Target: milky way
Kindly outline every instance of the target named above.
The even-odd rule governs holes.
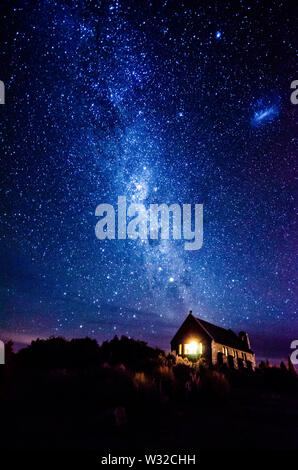
[[[290,101],[290,82],[295,79],[295,17],[285,2],[219,2],[45,1],[10,2],[1,15],[1,79],[6,85],[6,104],[1,107],[1,275],[1,334],[21,342],[37,336],[63,335],[68,337],[89,335],[100,340],[123,334],[169,349],[169,340],[190,309],[202,318],[228,328],[248,330],[260,354],[275,357],[287,355],[295,323],[294,282],[294,153],[297,147],[294,128],[296,108]],[[126,195],[128,202],[204,204],[204,242],[201,250],[186,252],[183,240],[98,240],[95,235],[95,207],[101,203],[116,204],[118,195]]]

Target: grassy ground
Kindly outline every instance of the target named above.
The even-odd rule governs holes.
[[[20,361],[14,356],[8,373],[2,374],[0,392],[2,437],[0,441],[0,449],[13,451],[32,450],[45,450],[49,452],[60,450],[104,452],[109,451],[131,452],[160,450],[166,452],[198,451],[202,452],[239,451],[247,453],[259,450],[266,451],[298,451],[298,383],[297,376],[285,369],[265,367],[253,373],[227,370],[211,370],[198,364],[194,365],[168,357],[149,351],[149,358],[144,354],[142,362],[135,364],[129,358],[126,364],[119,364],[115,358],[109,362],[89,363],[64,367],[51,367],[51,359],[45,367],[23,356]]]

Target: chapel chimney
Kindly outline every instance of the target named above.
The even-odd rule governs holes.
[[[252,349],[251,348],[249,337],[247,332],[241,331],[238,336],[248,349]]]

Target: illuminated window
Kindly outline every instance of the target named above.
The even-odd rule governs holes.
[[[182,355],[182,344],[179,344],[178,353],[180,355]]]
[[[223,353],[226,357],[228,354],[228,348],[225,346],[223,346]]]
[[[191,341],[190,343],[186,344],[185,345],[185,354],[188,355],[195,355],[202,354],[202,343],[199,343],[195,341]]]

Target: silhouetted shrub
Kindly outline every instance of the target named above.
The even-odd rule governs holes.
[[[132,370],[152,370],[155,366],[161,362],[161,358],[165,358],[164,352],[159,349],[149,347],[146,342],[130,339],[124,336],[122,336],[120,340],[116,335],[112,340],[103,342],[100,348],[100,357],[102,362],[107,362],[111,364],[117,364],[121,363]]]
[[[229,396],[231,387],[229,382],[226,376],[222,373],[218,371],[214,370],[206,370],[202,376],[200,382],[200,392],[206,397],[210,400],[216,398],[226,398]]]

